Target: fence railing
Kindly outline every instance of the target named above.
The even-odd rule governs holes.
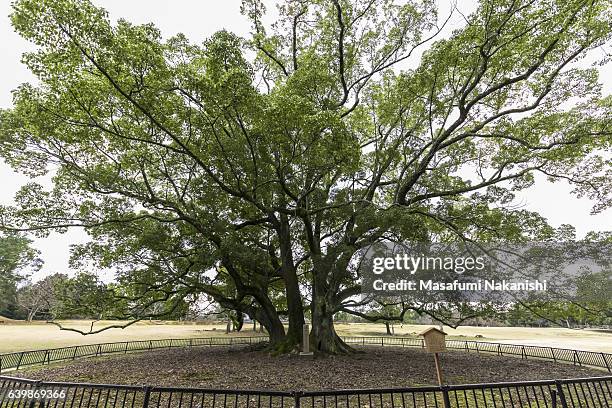
[[[510,356],[519,357],[523,359],[544,359],[559,362],[571,363],[575,365],[597,367],[612,372],[612,354],[608,353],[558,348],[542,346],[522,345],[476,341],[446,340],[446,347],[450,349],[461,350],[468,352],[496,354],[502,356]],[[356,345],[369,345],[424,348],[424,339],[401,337],[342,337],[343,341],[349,344]]]
[[[4,372],[34,365],[41,365],[87,357],[95,357],[105,355],[181,347],[214,346],[223,346],[253,344],[268,340],[264,335],[253,337],[219,337],[180,339],[169,339],[134,341],[73,346],[60,348],[0,354],[0,372]],[[608,353],[576,350],[541,346],[521,345],[474,341],[446,340],[446,348],[471,352],[496,354],[502,356],[512,356],[524,359],[543,359],[583,366],[599,367],[612,373],[612,354]],[[403,337],[384,337],[342,337],[347,344],[357,345],[409,347],[424,348],[423,339]]]
[[[429,407],[452,408],[504,407],[589,408],[607,408],[612,406],[612,376],[577,379],[420,387],[385,389],[365,389],[326,391],[273,391],[206,389],[66,383],[37,381],[0,376],[0,408],[201,408],[205,407],[218,408],[222,407],[283,408],[361,408],[365,407],[380,408],[425,408]]]
[[[168,339],[133,341],[72,346],[50,349],[18,352],[6,354],[0,354],[0,372],[19,369],[26,366],[41,365],[87,357],[95,357],[112,354],[123,354],[134,352],[181,347],[214,346],[224,346],[254,344],[269,340],[265,335],[256,337],[220,337],[177,339]]]

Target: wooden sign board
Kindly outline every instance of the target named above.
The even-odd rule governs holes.
[[[436,328],[430,328],[419,334],[424,337],[425,347],[427,352],[435,353],[442,352],[446,351],[446,347],[445,340],[446,333]]]

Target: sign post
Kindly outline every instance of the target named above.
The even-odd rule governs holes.
[[[438,352],[434,353],[434,357],[437,375],[437,377],[439,385],[443,385],[444,382],[440,364],[439,356]]]
[[[419,334],[424,338],[426,351],[434,354],[434,358],[438,382],[441,387],[444,382],[443,376],[440,363],[439,353],[446,351],[446,347],[445,340],[446,333],[441,330],[437,328],[430,328]]]

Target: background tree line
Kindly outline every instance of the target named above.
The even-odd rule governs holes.
[[[59,273],[49,275],[33,283],[28,277],[27,270],[37,270],[44,264],[26,238],[14,236],[0,237],[0,263],[1,267],[0,282],[0,316],[21,320],[42,320],[85,319],[92,320],[123,319],[131,317],[127,300],[117,302],[123,290],[115,283],[108,284],[101,282],[95,273],[80,272],[73,277]],[[536,302],[525,305],[518,303],[510,304],[504,311],[494,310],[464,322],[469,325],[495,325],[549,327],[556,323],[569,328],[590,326],[597,327],[607,327],[612,325],[612,306],[608,295],[611,291],[610,273],[606,271],[593,276],[581,283],[582,298],[589,298],[590,302],[579,304],[564,302]],[[370,303],[358,313],[339,312],[335,316],[335,322],[365,323],[374,321],[384,323],[386,327],[386,334],[393,336],[395,324],[432,323],[413,310],[409,310],[398,303],[377,301]],[[211,298],[185,304],[170,315],[163,314],[163,304],[152,308],[151,314],[159,314],[162,319],[181,319],[196,320],[205,318],[228,321],[228,331],[240,331],[244,323],[244,314],[233,310],[225,310]],[[594,313],[588,308],[607,311],[608,313]]]
[[[0,315],[8,318],[27,321],[36,320],[90,319],[94,320],[123,319],[129,317],[129,304],[118,299],[122,291],[115,283],[102,283],[96,273],[80,272],[71,277],[62,273],[49,274],[33,283],[31,273],[41,270],[44,261],[38,257],[38,252],[32,248],[30,240],[19,236],[0,236]],[[176,313],[164,316],[168,318],[185,317],[187,308],[186,302],[184,308],[178,308]]]

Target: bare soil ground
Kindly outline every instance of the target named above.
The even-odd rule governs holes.
[[[245,347],[203,348],[165,350],[156,352],[80,360],[67,364],[26,370],[11,374],[31,378],[55,381],[71,381],[141,385],[197,387],[201,388],[291,390],[314,390],[395,387],[401,387],[436,384],[433,355],[417,349],[386,347],[368,347],[359,349],[360,353],[354,355],[307,358],[296,355],[274,356],[265,351],[260,351]],[[442,354],[442,364],[447,383],[451,384],[600,376],[606,374],[601,371],[539,360],[523,360],[516,358],[454,351]]]

